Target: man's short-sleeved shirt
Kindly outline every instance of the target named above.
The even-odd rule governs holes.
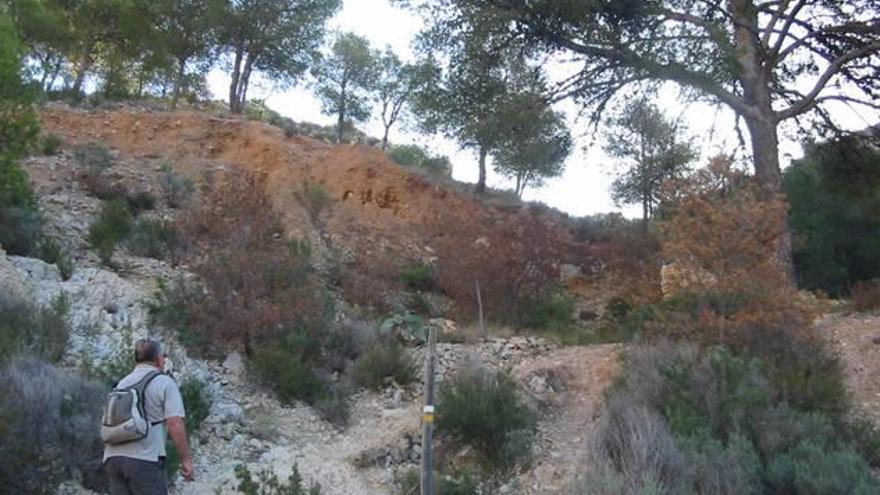
[[[145,410],[148,422],[152,423],[162,422],[151,426],[147,437],[141,440],[115,445],[105,445],[104,454],[104,460],[110,457],[123,456],[153,462],[166,455],[165,446],[166,432],[165,419],[172,417],[185,417],[184,405],[178,386],[171,377],[163,374],[152,379],[144,392],[145,398]],[[120,389],[133,386],[148,373],[157,369],[153,366],[148,364],[138,364],[134,370],[117,384],[116,388]]]

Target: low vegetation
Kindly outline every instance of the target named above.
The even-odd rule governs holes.
[[[113,255],[117,247],[130,233],[133,227],[133,216],[129,207],[123,200],[115,199],[103,203],[97,218],[89,227],[87,239],[90,245],[98,255],[104,265],[111,265]]]
[[[398,164],[407,167],[416,171],[422,171],[431,175],[441,177],[451,177],[452,167],[448,157],[439,155],[432,155],[427,149],[414,144],[409,145],[393,145],[388,152],[389,158]]]
[[[16,357],[5,364],[0,371],[0,461],[0,484],[11,493],[25,493],[37,495],[53,495],[59,482],[72,479],[80,479],[86,488],[98,491],[106,490],[106,478],[101,465],[103,447],[96,432],[96,425],[100,424],[101,406],[105,390],[100,384],[88,381],[36,358],[28,357]]]
[[[178,174],[172,169],[170,165],[164,164],[159,177],[159,184],[163,199],[169,208],[181,208],[194,191],[195,187],[191,179]]]
[[[70,330],[67,319],[68,301],[64,296],[59,296],[49,308],[36,307],[27,301],[18,300],[9,294],[0,294],[0,363],[4,363],[20,353],[28,354],[52,362],[58,362],[66,351]]]
[[[473,446],[480,454],[487,468],[504,470],[529,461],[532,453],[532,443],[536,431],[537,413],[522,397],[514,381],[504,373],[479,369],[463,370],[440,385],[437,404],[437,431],[461,444]]]
[[[238,482],[237,491],[245,495],[318,495],[322,493],[320,484],[314,483],[306,485],[299,472],[298,467],[294,465],[286,483],[279,480],[276,474],[264,470],[258,473],[256,481],[246,465],[238,465],[235,469],[235,475]]]
[[[354,375],[358,385],[377,391],[386,386],[387,380],[391,380],[398,385],[405,386],[416,380],[416,371],[415,364],[401,344],[393,341],[377,340],[368,350],[359,357],[355,364]]]

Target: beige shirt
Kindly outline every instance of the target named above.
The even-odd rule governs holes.
[[[178,387],[172,378],[166,375],[159,375],[152,379],[144,392],[146,419],[151,423],[162,422],[151,426],[147,437],[141,440],[117,445],[105,445],[104,454],[104,460],[110,457],[121,456],[155,462],[160,457],[166,457],[165,443],[166,435],[166,428],[164,420],[171,417],[185,417],[183,401]],[[120,389],[133,386],[150,371],[158,369],[150,364],[138,364],[132,372],[121,380],[116,387]]]

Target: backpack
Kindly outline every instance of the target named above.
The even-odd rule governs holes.
[[[150,426],[161,422],[150,423],[146,415],[145,398],[145,391],[150,382],[162,373],[153,369],[131,387],[115,388],[108,394],[104,404],[102,423],[100,431],[101,440],[106,444],[115,445],[132,442],[146,438],[149,432]]]

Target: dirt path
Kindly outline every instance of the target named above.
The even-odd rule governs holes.
[[[868,416],[876,423],[880,424],[880,339],[880,315],[854,314],[843,315],[835,314],[824,317],[819,323],[819,327],[827,336],[837,354],[843,362],[846,382],[854,403],[859,412]]]
[[[540,425],[535,466],[522,477],[523,493],[530,494],[555,493],[565,488],[574,478],[581,464],[585,443],[599,416],[604,392],[613,380],[619,367],[618,357],[620,346],[611,344],[582,347],[563,347],[529,360],[524,361],[514,368],[514,376],[533,390],[543,388],[542,380],[548,383],[548,388],[558,388],[558,391],[546,390],[550,400],[549,415]]]

